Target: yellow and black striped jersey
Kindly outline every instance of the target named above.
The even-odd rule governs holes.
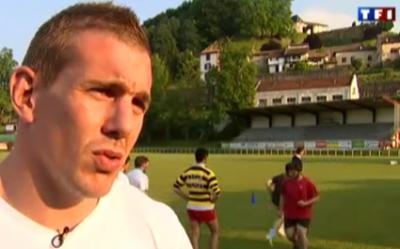
[[[178,178],[174,184],[174,188],[180,189],[185,186],[186,186],[189,196],[189,201],[188,206],[208,207],[213,208],[215,204],[210,201],[211,193],[215,195],[220,195],[220,190],[218,181],[213,171],[208,168],[204,166],[198,165],[194,165],[182,173]]]

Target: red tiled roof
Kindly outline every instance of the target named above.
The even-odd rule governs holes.
[[[322,88],[341,87],[350,86],[352,77],[351,74],[347,76],[334,77],[316,78],[309,78],[305,77],[301,79],[286,79],[278,80],[266,79],[262,80],[257,89],[257,92],[279,91],[288,90],[302,90],[307,89]]]
[[[221,45],[219,41],[215,41],[202,51],[201,54],[214,53],[219,53],[221,48]]]
[[[274,58],[283,56],[283,51],[282,49],[278,49],[276,50],[270,50],[260,51],[253,54],[255,56],[264,56],[268,58]]]
[[[309,51],[309,47],[307,43],[306,45],[301,45],[289,46],[285,51],[285,55],[298,55],[305,54]]]

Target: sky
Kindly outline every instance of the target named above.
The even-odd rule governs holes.
[[[11,48],[14,53],[14,58],[20,63],[32,38],[38,27],[50,17],[66,7],[75,3],[84,1],[70,0],[4,0],[0,9],[0,48],[5,47]],[[342,27],[350,26],[353,21],[357,19],[357,8],[362,6],[373,7],[396,7],[396,15],[395,30],[399,32],[400,26],[400,0],[294,0],[292,4],[292,13],[297,14],[305,21],[315,22],[327,24],[330,29]],[[115,0],[112,2],[132,7],[142,22],[164,11],[169,8],[175,8],[181,4],[184,0]]]

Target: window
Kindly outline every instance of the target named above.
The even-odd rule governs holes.
[[[311,101],[311,97],[307,96],[303,97],[302,97],[301,101],[302,99],[302,103],[310,103]]]
[[[372,61],[372,56],[370,55],[368,55],[367,59],[368,61]]]
[[[350,61],[354,61],[355,59],[354,55],[353,57],[352,55],[350,58]]]
[[[272,102],[274,103],[272,104],[281,104],[282,103],[282,99],[280,98],[274,98]]]
[[[206,60],[209,61],[210,61],[210,54],[208,52],[206,55]]]
[[[296,102],[296,98],[294,97],[291,97],[287,98],[287,103],[290,104],[295,104]]]
[[[343,100],[343,95],[339,94],[335,95],[333,95],[332,98],[332,100],[336,101]]]
[[[327,97],[325,96],[317,96],[317,102],[326,102],[327,101]]]
[[[347,58],[346,57],[342,57],[342,63],[346,63],[347,62]]]
[[[211,63],[205,63],[204,66],[205,71],[208,71],[211,67]]]
[[[259,99],[259,105],[260,107],[267,106],[267,99]]]

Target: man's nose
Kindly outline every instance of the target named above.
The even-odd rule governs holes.
[[[115,101],[110,109],[110,112],[106,121],[102,128],[103,134],[114,139],[119,139],[128,136],[132,131],[137,124],[138,126],[137,122],[142,122],[143,116],[144,115],[134,112],[131,98],[125,97]]]

